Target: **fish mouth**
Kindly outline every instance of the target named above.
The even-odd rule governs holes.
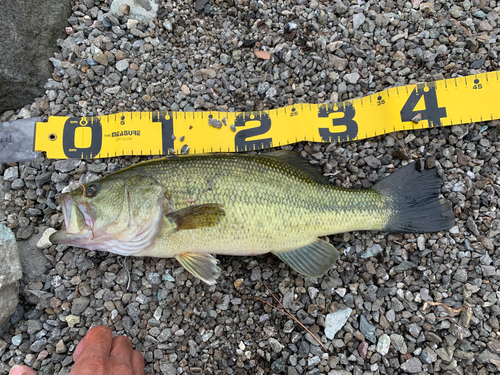
[[[76,245],[84,243],[93,238],[94,217],[93,212],[89,204],[85,202],[75,203],[70,194],[65,194],[61,196],[61,205],[64,221],[65,228],[52,234],[49,239],[51,243],[56,244]]]

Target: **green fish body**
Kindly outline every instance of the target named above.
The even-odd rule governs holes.
[[[423,232],[443,230],[452,226],[454,221],[450,203],[438,198],[440,181],[435,170],[418,171],[414,165],[406,166],[370,189],[344,189],[331,185],[306,160],[291,152],[281,151],[260,155],[222,154],[185,156],[153,160],[141,163],[112,174],[60,197],[66,228],[51,235],[51,241],[124,255],[162,257],[175,257],[189,271],[209,284],[214,284],[219,270],[211,254],[246,256],[272,252],[300,273],[313,277],[322,276],[333,264],[340,254],[332,245],[317,237],[356,230],[383,230],[403,232]]]

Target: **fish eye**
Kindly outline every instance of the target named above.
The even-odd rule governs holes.
[[[90,186],[85,189],[85,193],[86,197],[94,197],[97,193],[98,191],[96,187],[94,186]]]

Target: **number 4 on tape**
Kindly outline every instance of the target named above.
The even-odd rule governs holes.
[[[418,85],[413,90],[403,107],[401,111],[401,121],[406,122],[410,121],[417,123],[422,120],[427,120],[429,127],[441,126],[441,120],[447,117],[446,107],[439,107],[437,99],[436,88],[434,85],[426,86],[422,85]],[[422,98],[423,98],[425,104],[425,108],[420,110],[415,110],[415,108]]]

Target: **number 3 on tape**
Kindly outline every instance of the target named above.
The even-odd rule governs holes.
[[[328,128],[319,128],[319,134],[323,142],[332,142],[332,140],[336,140],[340,142],[344,141],[348,141],[356,138],[358,133],[358,124],[354,119],[356,111],[352,103],[346,102],[343,103],[327,104],[319,106],[318,114],[318,118],[328,118],[332,114],[342,114],[341,118],[336,116],[332,118],[333,131]]]

